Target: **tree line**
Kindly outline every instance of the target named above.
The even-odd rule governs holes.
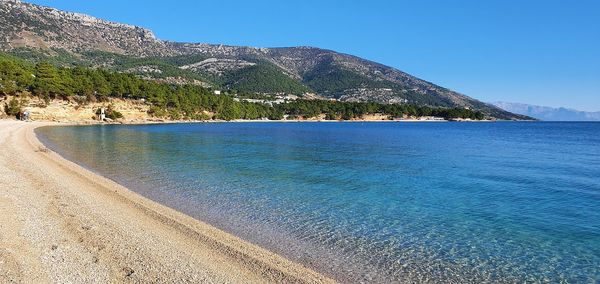
[[[0,95],[17,95],[28,93],[41,98],[47,102],[52,99],[76,99],[81,102],[105,101],[110,98],[145,99],[151,106],[149,112],[153,116],[174,119],[219,119],[223,120],[267,118],[273,120],[283,119],[286,115],[292,118],[313,118],[324,114],[327,119],[356,119],[368,114],[380,113],[395,118],[406,116],[436,116],[448,119],[457,118],[483,119],[484,116],[481,112],[458,108],[438,108],[410,105],[328,101],[320,100],[298,100],[280,104],[271,105],[239,101],[228,95],[214,95],[209,89],[193,85],[172,85],[143,79],[131,74],[114,72],[101,69],[78,67],[73,68],[57,67],[47,62],[33,64],[12,56],[0,54]],[[214,114],[209,117],[206,113]]]

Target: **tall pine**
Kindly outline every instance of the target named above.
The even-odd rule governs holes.
[[[61,81],[58,72],[57,68],[47,62],[41,62],[36,65],[35,70],[35,78],[33,86],[33,93],[40,96],[45,97],[49,97],[53,98],[62,91]]]

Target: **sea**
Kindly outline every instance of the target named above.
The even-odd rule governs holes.
[[[586,122],[441,122],[437,123],[371,122],[246,122],[139,125],[53,126],[36,129],[38,136],[52,150],[90,170],[109,178],[144,196],[194,217],[309,267],[344,283],[526,283],[600,283],[600,123]]]

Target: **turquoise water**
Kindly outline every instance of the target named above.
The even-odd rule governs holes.
[[[343,282],[526,282],[561,282],[598,283],[600,279],[600,123],[503,123],[226,123],[126,126],[46,127],[38,130],[42,139],[52,149],[84,166],[115,180],[150,198],[175,208],[316,269]]]

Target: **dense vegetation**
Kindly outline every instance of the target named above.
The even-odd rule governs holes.
[[[264,62],[257,63],[257,65],[246,67],[231,73],[225,76],[225,86],[229,89],[236,90],[236,92],[269,93],[277,93],[300,94],[312,91],[309,88],[305,86],[298,81],[283,73],[282,73],[280,69],[272,64]]]
[[[21,58],[31,63],[43,62],[47,62],[53,65],[63,67],[85,67],[89,68],[100,67],[105,69],[108,68],[113,71],[149,76],[156,78],[180,77],[182,78],[216,82],[216,78],[212,78],[210,74],[203,74],[186,70],[180,69],[179,66],[195,63],[206,58],[200,55],[190,55],[167,57],[149,57],[141,58],[118,54],[101,51],[91,51],[83,52],[76,56],[74,54],[61,49],[50,49],[43,52],[41,50],[22,48],[18,48],[11,51],[10,54],[16,57]],[[150,70],[144,70],[141,68],[152,69]]]
[[[72,100],[82,103],[97,101],[106,101],[110,98],[144,99],[151,105],[150,114],[159,117],[167,117],[173,119],[258,119],[262,118],[281,119],[286,115],[299,118],[310,118],[325,114],[327,119],[347,119],[360,118],[366,114],[381,113],[391,117],[414,116],[437,116],[447,118],[462,118],[483,119],[483,114],[466,109],[456,109],[421,107],[409,105],[390,105],[374,103],[353,103],[313,100],[300,100],[272,105],[239,101],[228,95],[215,95],[208,89],[191,85],[172,85],[145,80],[131,74],[81,67],[57,67],[47,62],[33,64],[5,54],[0,54],[0,95],[16,95],[28,93],[48,101],[56,98]],[[19,104],[11,101],[4,107],[12,113],[18,110]],[[252,77],[244,79],[252,85]],[[296,88],[293,84],[289,88]]]
[[[418,117],[429,116],[441,117],[446,119],[459,118],[484,119],[483,113],[475,112],[468,109],[458,108],[435,108],[405,104],[383,104],[371,102],[370,103],[354,102],[343,102],[320,100],[298,100],[278,105],[277,104],[276,109],[291,116],[300,117],[315,117],[321,114],[325,114],[327,119],[339,119],[348,120],[362,117],[369,114],[383,114],[387,115],[391,118],[400,118],[406,116]]]
[[[11,51],[12,55],[25,59],[30,63],[47,62],[55,66],[68,67],[86,67],[90,68],[99,67],[115,71],[159,79],[172,78],[182,78],[188,81],[199,80],[207,83],[217,88],[229,89],[233,92],[287,93],[300,94],[312,91],[297,80],[285,74],[276,66],[268,62],[260,61],[255,65],[227,72],[222,76],[196,70],[186,70],[179,67],[199,62],[208,58],[204,56],[196,54],[165,57],[135,57],[101,51],[91,51],[83,52],[78,56],[60,49],[54,49],[44,52],[32,49],[20,48]]]
[[[324,93],[328,92],[337,95],[341,94],[344,90],[356,88],[358,86],[376,88],[388,88],[392,85],[388,82],[376,81],[365,76],[335,66],[331,61],[326,61],[316,66],[309,72],[303,75],[304,81],[309,87],[319,93]]]

